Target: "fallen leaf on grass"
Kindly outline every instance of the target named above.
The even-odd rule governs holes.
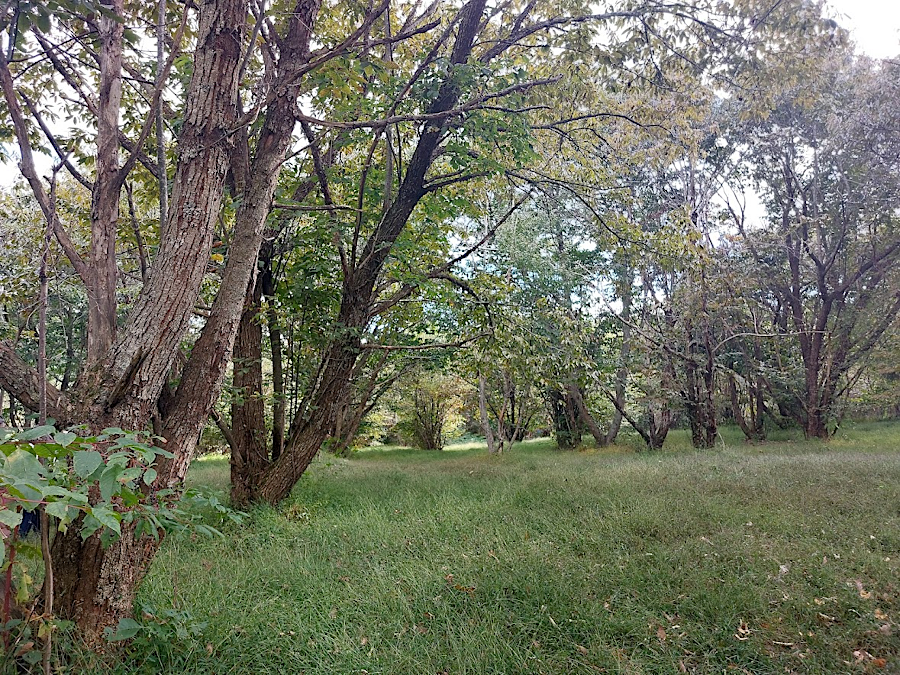
[[[667,635],[665,630],[661,625],[657,630],[657,635],[658,639],[662,642],[666,642]]]
[[[735,632],[734,637],[741,641],[745,641],[749,639],[751,632],[752,632],[748,625],[745,621],[741,621],[738,628],[736,634]]]
[[[876,619],[883,620],[887,620],[888,618],[887,614],[880,609],[876,608],[874,611],[874,615]]]
[[[858,591],[860,597],[864,599],[872,599],[872,593],[865,590],[861,581],[855,579],[855,585]]]
[[[583,655],[587,655],[588,653],[588,649],[581,645],[576,644],[576,648],[579,653]]]

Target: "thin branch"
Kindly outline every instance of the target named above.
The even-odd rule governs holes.
[[[147,114],[140,136],[134,144],[135,151],[131,152],[119,170],[116,179],[119,186],[123,185],[128,174],[138,160],[137,150],[143,147],[153,128],[152,121],[156,114],[157,107],[160,106],[161,97],[167,77],[180,51],[179,47],[186,28],[189,12],[185,11],[173,41],[174,45],[164,67],[159,73],[150,104],[150,109]],[[161,181],[163,176],[157,176]]]
[[[389,351],[416,351],[460,347],[485,337],[491,336],[489,332],[483,332],[473,336],[453,342],[425,344],[423,345],[389,345],[377,343],[365,343],[361,345],[362,349],[380,350]]]
[[[45,136],[51,144],[63,165],[76,180],[89,190],[93,190],[93,183],[89,180],[74,167],[68,159],[69,153],[63,151],[54,135],[47,126],[35,105],[28,96],[22,93],[21,96],[32,115],[40,127]]]
[[[60,244],[82,281],[90,288],[92,284],[92,275],[68,235],[62,227],[51,205],[50,200],[38,176],[36,171],[25,119],[17,98],[12,77],[4,55],[0,54],[0,85],[7,103],[8,113],[13,124],[20,152],[20,170],[28,182],[44,216],[51,225]]]
[[[365,128],[378,129],[404,122],[440,122],[467,112],[482,108],[484,103],[490,100],[504,97],[536,87],[555,83],[561,80],[561,76],[555,76],[513,85],[497,91],[482,95],[459,106],[445,111],[405,115],[395,115],[376,120],[367,120],[352,122],[331,121],[300,114],[297,120],[319,126],[342,129],[360,129]]]

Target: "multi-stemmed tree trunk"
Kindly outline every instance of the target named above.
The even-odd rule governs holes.
[[[755,376],[753,380],[746,383],[747,396],[742,397],[737,379],[734,373],[729,373],[727,377],[727,388],[732,411],[732,416],[744,434],[747,441],[753,442],[765,440],[766,436],[764,421],[766,412],[765,397],[765,386],[760,376]]]
[[[855,59],[841,46],[829,45],[818,51],[803,84],[782,93],[780,105],[746,135],[752,163],[767,202],[773,231],[749,230],[736,218],[747,251],[754,262],[757,288],[769,296],[766,309],[777,308],[771,331],[780,336],[778,348],[791,345],[785,357],[803,366],[788,387],[768,380],[767,387],[783,415],[790,415],[810,438],[828,438],[839,425],[842,403],[852,387],[851,372],[863,361],[891,327],[900,309],[896,268],[900,255],[900,232],[896,216],[900,200],[895,159],[900,148],[897,63]]]
[[[76,384],[67,395],[49,387],[49,412],[60,425],[85,423],[94,431],[108,426],[148,430],[153,419],[174,457],[161,463],[153,490],[181,485],[201,429],[220,390],[248,288],[253,280],[262,232],[278,173],[291,137],[298,80],[309,60],[310,29],[318,9],[316,0],[298,2],[286,25],[273,75],[270,101],[251,152],[245,121],[241,121],[238,85],[245,48],[245,23],[250,9],[243,0],[212,0],[200,6],[192,76],[179,135],[169,214],[160,230],[158,250],[145,285],[121,330],[115,324],[115,234],[120,189],[139,152],[139,144],[120,167],[118,111],[122,77],[122,21],[100,18],[100,89],[97,101],[86,97],[98,117],[97,156],[91,216],[92,241],[89,256],[83,259],[59,223],[32,161],[28,130],[8,63],[0,55],[0,83],[18,139],[24,173],[61,245],[87,288],[90,304],[87,362]],[[53,544],[56,613],[75,622],[89,641],[99,640],[103,630],[130,613],[135,591],[158,545],[152,537],[135,538],[133,529],[123,525],[122,536],[106,549],[95,535],[83,541],[76,526],[57,534]],[[235,179],[234,233],[220,288],[209,316],[183,368],[177,388],[170,390],[168,378],[199,294],[221,208],[226,174],[230,170]],[[0,384],[26,405],[34,406],[40,388],[35,372],[6,345],[0,346]],[[112,12],[123,13],[122,3],[111,5]]]
[[[581,444],[582,429],[579,412],[575,402],[568,390],[563,391],[550,387],[545,392],[545,400],[548,407],[557,445],[561,449],[575,449]]]
[[[282,454],[257,479],[255,493],[260,500],[277,503],[288,494],[326,440],[335,430],[339,416],[349,403],[353,371],[363,349],[361,337],[371,318],[376,299],[376,285],[393,246],[403,231],[415,207],[426,193],[426,175],[435,158],[435,153],[453,116],[449,114],[458,104],[462,92],[451,71],[425,113],[436,120],[425,124],[393,201],[387,206],[377,227],[361,248],[357,259],[349,260],[345,267],[340,308],[336,322],[336,335],[326,349],[316,376],[312,378],[300,410],[291,423]],[[457,33],[449,62],[456,67],[469,59],[480,24],[485,0],[472,0],[459,11]]]

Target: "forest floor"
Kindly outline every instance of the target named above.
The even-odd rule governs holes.
[[[610,449],[560,453],[546,440],[522,443],[501,457],[488,456],[483,446],[457,446],[440,453],[388,448],[361,451],[349,460],[320,457],[280,509],[254,509],[242,526],[223,525],[224,538],[169,538],[141,590],[140,605],[158,618],[132,646],[123,673],[489,674],[494,673],[839,673],[900,672],[900,424],[850,426],[829,443],[807,442],[784,433],[779,441],[749,446],[729,431],[714,451],[691,451],[683,433],[676,433],[662,453],[636,453],[630,443]],[[222,457],[199,459],[192,468],[192,483],[227,489],[228,462]]]

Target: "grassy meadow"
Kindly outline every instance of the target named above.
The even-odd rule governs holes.
[[[280,509],[254,509],[243,526],[223,526],[225,538],[168,539],[141,590],[140,604],[156,613],[155,627],[131,646],[121,673],[493,674],[506,673],[843,673],[900,672],[900,426],[883,424],[851,427],[829,443],[805,442],[788,434],[765,444],[747,445],[729,431],[715,450],[695,452],[678,432],[662,453],[636,453],[630,440],[608,451],[558,452],[548,440],[523,443],[500,457],[489,457],[482,445],[457,446],[440,453],[392,448],[363,450],[349,460],[319,457]],[[227,490],[228,466],[226,458],[203,458],[192,467],[191,482]],[[80,667],[103,673],[104,664],[83,662]]]

